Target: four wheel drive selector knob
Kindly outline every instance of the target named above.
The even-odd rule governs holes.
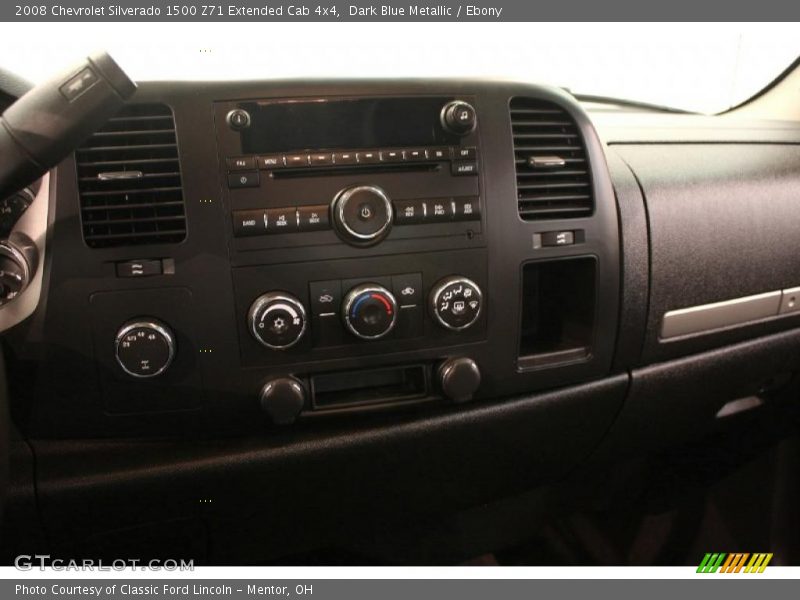
[[[360,185],[347,188],[338,193],[333,202],[332,209],[333,220],[337,233],[348,243],[359,246],[368,246],[379,242],[389,233],[393,219],[393,206],[385,191],[374,185]]]
[[[155,319],[144,317],[129,321],[122,326],[117,334],[115,342],[115,354],[117,362],[124,372],[133,377],[142,379],[155,377],[164,373],[173,361],[176,350],[175,336],[167,325]]]
[[[266,347],[278,350],[290,348],[299,342],[307,330],[307,320],[306,311],[302,303],[296,297],[280,292],[269,292],[257,298],[252,304],[248,314],[248,324],[250,332],[255,339]]]
[[[342,317],[349,331],[358,338],[366,340],[375,340],[384,337],[394,328],[397,318],[397,303],[393,294],[383,286],[367,283],[355,287],[348,292],[344,299],[342,307]]]

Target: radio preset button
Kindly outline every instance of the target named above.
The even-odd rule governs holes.
[[[267,215],[265,210],[238,210],[233,212],[233,225],[235,237],[242,237],[262,235],[267,233]]]
[[[454,161],[451,165],[451,171],[453,175],[460,176],[478,175],[478,166],[477,162],[471,161]]]
[[[482,310],[483,298],[480,287],[473,281],[460,276],[451,276],[442,280],[435,285],[430,295],[431,310],[437,321],[441,326],[454,331],[460,331],[468,328],[476,322]]]
[[[297,211],[295,207],[289,208],[275,208],[266,210],[267,224],[267,233],[274,234],[295,232],[298,230],[297,215]]]
[[[258,157],[257,160],[258,168],[270,170],[271,169],[284,168],[284,157],[281,155],[264,155]]]
[[[453,158],[459,160],[473,160],[477,158],[477,149],[474,147],[453,147]]]
[[[419,149],[415,148],[413,149],[409,149],[405,151],[405,156],[407,161],[423,161],[427,159],[426,149]]]
[[[333,162],[338,165],[345,165],[356,164],[358,161],[356,152],[338,152],[333,154]]]
[[[405,158],[405,154],[403,150],[383,150],[380,152],[381,160],[384,162],[402,162]]]
[[[248,170],[252,170],[256,168],[254,157],[248,156],[246,157],[232,157],[227,159],[227,165],[229,170],[233,171]]]
[[[432,160],[441,161],[445,161],[450,159],[450,148],[446,147],[436,147],[427,149],[428,159]]]
[[[426,200],[404,200],[394,202],[394,207],[395,213],[394,222],[399,225],[407,225],[424,223],[427,210]]]
[[[328,153],[317,153],[310,155],[310,162],[312,166],[324,166],[333,164],[332,154]]]
[[[454,219],[458,221],[463,221],[480,220],[480,208],[479,199],[476,197],[460,197],[453,199],[454,213]]]
[[[369,164],[376,163],[380,162],[381,158],[379,151],[363,151],[357,153],[357,159],[359,163]]]
[[[317,205],[313,206],[302,206],[297,208],[298,223],[299,231],[304,232],[310,231],[325,230],[330,228],[329,215],[329,206],[325,205]]]
[[[427,213],[426,222],[442,222],[452,220],[453,216],[453,205],[451,199],[435,199],[427,201]]]
[[[284,154],[284,160],[286,167],[296,168],[309,166],[310,161],[308,154]]]
[[[228,187],[232,189],[254,187],[258,187],[260,182],[258,171],[242,171],[229,174],[228,177]]]

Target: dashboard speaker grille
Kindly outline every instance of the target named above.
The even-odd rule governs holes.
[[[525,220],[584,217],[590,215],[593,209],[593,198],[590,171],[581,133],[574,119],[562,108],[551,102],[537,99],[516,97],[511,100],[510,110],[513,138],[519,215]]]
[[[171,109],[163,104],[130,104],[87,140],[76,152],[76,158],[84,239],[90,247],[98,248],[163,243],[178,243],[186,238],[186,220],[179,159],[174,119]]]

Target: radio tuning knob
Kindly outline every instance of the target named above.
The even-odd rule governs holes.
[[[469,104],[463,101],[457,100],[448,103],[444,106],[441,112],[440,117],[442,125],[447,131],[460,136],[466,135],[475,129],[477,122],[477,117],[475,109]]]
[[[271,349],[281,350],[289,348],[298,343],[303,336],[307,328],[307,318],[304,306],[298,299],[291,295],[279,292],[269,292],[256,299],[251,306],[248,315],[248,324],[251,335],[261,344]]]

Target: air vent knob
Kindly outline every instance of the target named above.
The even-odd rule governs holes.
[[[475,361],[465,357],[446,359],[438,368],[437,373],[440,387],[445,397],[453,402],[459,403],[471,400],[481,383],[481,372]]]
[[[477,122],[477,118],[475,110],[471,105],[463,101],[457,101],[450,102],[444,106],[441,112],[441,121],[444,128],[448,131],[457,135],[462,136],[466,135],[475,129]]]

